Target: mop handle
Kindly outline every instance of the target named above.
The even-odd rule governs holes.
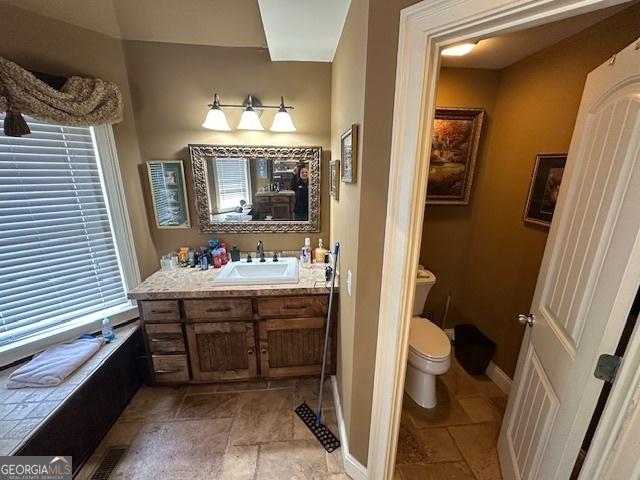
[[[316,419],[316,426],[321,423],[323,388],[325,374],[328,344],[330,334],[330,330],[333,300],[335,281],[337,270],[338,259],[340,246],[339,242],[335,242],[333,269],[331,277],[331,281],[329,299],[327,318],[323,352],[323,356],[319,389],[318,404]]]

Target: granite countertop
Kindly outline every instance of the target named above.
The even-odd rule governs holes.
[[[299,268],[299,280],[297,284],[249,285],[232,286],[226,285],[214,285],[213,281],[222,269],[211,269],[204,271],[194,268],[179,268],[169,271],[157,271],[128,293],[129,299],[144,300],[182,298],[240,297],[253,296],[259,297],[266,296],[312,294],[328,294],[330,282],[325,281],[325,270],[326,264],[313,264],[311,268]],[[336,278],[336,291],[338,283]]]

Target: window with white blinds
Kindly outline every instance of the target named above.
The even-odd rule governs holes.
[[[0,113],[0,346],[90,315],[94,316],[102,311],[128,305],[118,254],[115,243],[95,141],[91,128],[54,126],[27,117],[32,134],[20,138],[8,137],[1,133],[5,115]]]
[[[249,169],[249,159],[239,158],[215,158],[215,182],[217,211],[228,211],[240,205],[240,201],[243,200],[248,204],[252,203],[251,187]]]

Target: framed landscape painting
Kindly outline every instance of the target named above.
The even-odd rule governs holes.
[[[471,189],[475,169],[478,146],[485,113],[483,109],[457,108],[437,108],[434,121],[427,191],[427,204],[453,205],[469,205]]]
[[[524,216],[524,222],[545,226],[550,226],[557,200],[567,158],[567,154],[537,154],[529,189],[529,190]]]

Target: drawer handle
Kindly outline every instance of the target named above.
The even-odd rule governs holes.
[[[152,338],[149,340],[153,343],[157,343],[169,341],[175,341],[184,339],[181,337],[183,336],[176,336],[172,337]]]
[[[249,354],[247,355],[253,355],[254,351],[251,349],[249,349],[247,353]]]
[[[208,313],[216,313],[227,312],[231,310],[231,307],[226,307],[222,308],[210,308],[205,311]]]
[[[285,305],[284,308],[287,309],[294,310],[298,310],[305,309],[309,307],[308,305]]]
[[[262,349],[261,352],[263,354],[267,354],[267,350],[266,349]]]
[[[161,369],[155,370],[155,373],[165,374],[178,373],[179,373],[183,370],[179,368],[177,369]]]
[[[174,311],[169,309],[159,310],[152,309],[151,312],[151,313],[162,314],[167,314],[174,313]]]

